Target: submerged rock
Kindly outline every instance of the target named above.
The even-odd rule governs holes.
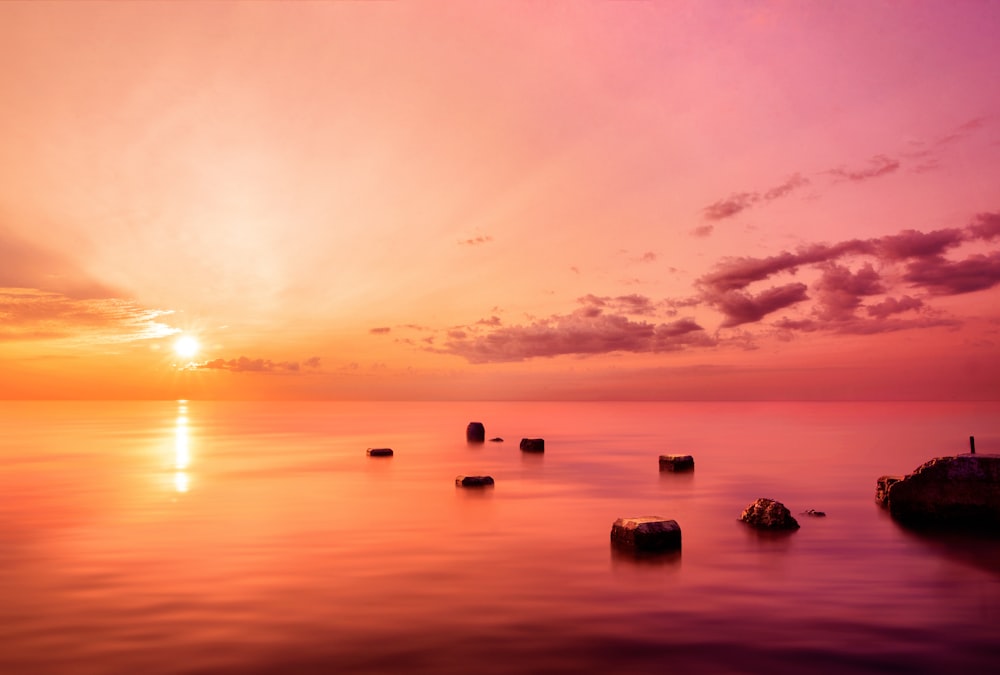
[[[522,438],[520,442],[520,450],[527,452],[544,452],[544,439],[540,438]]]
[[[759,498],[745,508],[741,515],[740,520],[755,528],[773,530],[794,530],[800,527],[797,521],[783,504],[774,500],[765,498]]]
[[[692,455],[659,455],[659,467],[661,471],[681,472],[694,470],[694,460]]]
[[[480,422],[470,422],[467,426],[466,432],[467,442],[483,443],[485,439],[485,430],[484,425]]]
[[[619,546],[628,547],[640,551],[662,551],[679,550],[681,546],[681,531],[677,521],[665,519],[659,516],[642,516],[644,517],[620,518],[613,523],[610,536],[612,543]]]
[[[813,509],[808,509],[805,511],[800,513],[800,515],[804,515],[814,517],[825,517],[826,515],[825,511],[820,511]]]
[[[456,486],[465,487],[479,487],[494,486],[494,480],[491,476],[485,475],[487,476],[458,476],[455,480]]]
[[[501,443],[505,440],[501,437],[495,437],[488,440],[491,442],[497,443]]]
[[[365,451],[367,455],[373,457],[388,457],[393,456],[394,453],[392,449],[388,448],[369,448]]]
[[[893,518],[904,524],[917,527],[945,526],[971,529],[990,528],[1000,525],[1000,455],[965,454],[956,456],[933,458],[900,480],[887,484],[885,491],[885,502]]]

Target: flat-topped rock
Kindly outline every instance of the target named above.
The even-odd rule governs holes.
[[[540,438],[522,438],[520,442],[520,450],[527,452],[544,452],[544,439]]]
[[[639,551],[659,552],[677,550],[681,549],[681,529],[675,520],[666,519],[659,516],[641,516],[643,517],[619,518],[613,523],[610,537],[613,544]]]
[[[367,455],[373,457],[389,457],[393,456],[394,452],[391,448],[369,448],[365,451]]]
[[[505,440],[501,437],[496,437],[489,439],[490,442],[497,443],[501,443]]]
[[[479,487],[494,486],[494,479],[490,476],[460,476],[455,479],[456,486],[465,487]]]
[[[887,484],[884,501],[893,518],[904,524],[919,527],[937,527],[942,526],[977,529],[1000,527],[1000,454],[963,454],[931,459],[900,480]]]
[[[774,530],[794,530],[799,529],[800,525],[783,504],[775,500],[766,498],[759,498],[746,507],[740,516],[740,520],[757,529]]]
[[[694,467],[694,460],[692,455],[678,455],[673,454],[669,455],[659,455],[659,467],[661,471],[680,472],[693,471]]]
[[[474,422],[476,421],[468,423],[466,430],[467,442],[482,443],[485,439],[485,426],[480,422]]]

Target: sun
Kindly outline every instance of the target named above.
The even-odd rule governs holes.
[[[184,358],[193,358],[198,352],[200,346],[196,338],[186,335],[179,338],[174,344],[174,349],[177,354]]]

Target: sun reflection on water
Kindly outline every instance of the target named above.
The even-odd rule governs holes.
[[[186,401],[179,401],[175,432],[175,446],[174,467],[176,471],[174,478],[174,487],[177,493],[184,493],[188,491],[190,482],[186,471],[189,467],[191,459],[190,452],[190,438],[188,422]]]

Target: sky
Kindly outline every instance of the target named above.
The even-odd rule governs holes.
[[[1000,400],[1000,2],[602,2],[0,3],[0,399],[162,399],[759,400]],[[183,337],[197,341],[197,349],[176,349]]]

